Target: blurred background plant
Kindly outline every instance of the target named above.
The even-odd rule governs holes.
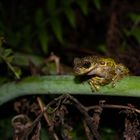
[[[14,79],[18,79],[32,74],[31,70],[35,69],[40,74],[47,74],[44,72],[46,59],[52,52],[58,56],[59,56],[60,60],[63,65],[63,73],[67,74],[72,72],[73,60],[74,57],[79,57],[87,55],[102,55],[112,57],[124,63],[131,71],[135,75],[140,75],[139,66],[140,68],[140,54],[139,56],[140,48],[140,2],[137,0],[132,1],[130,0],[124,0],[120,1],[116,0],[63,0],[42,0],[44,1],[32,0],[29,1],[25,0],[0,0],[0,36],[6,41],[0,44],[0,82],[1,84]],[[50,64],[52,66],[47,66],[47,69],[50,68],[49,75],[56,68]]]
[[[1,18],[0,27],[0,34],[6,37],[6,39],[9,45],[14,48],[14,47],[21,46],[17,49],[32,52],[37,50],[35,49],[39,49],[39,52],[46,53],[48,52],[48,48],[51,43],[59,41],[57,42],[61,43],[61,45],[65,46],[68,42],[69,37],[68,35],[66,36],[67,31],[64,30],[66,29],[75,31],[77,27],[77,14],[81,15],[86,17],[90,11],[89,4],[95,5],[97,9],[100,9],[100,1],[98,0],[84,1],[86,0],[75,0],[77,1],[69,0],[65,1],[63,0],[59,1],[59,2],[55,0],[48,0],[40,2],[38,1],[22,1],[18,2],[17,0],[12,0],[14,1],[9,1],[9,5],[7,2],[1,1],[0,6],[0,14]],[[81,13],[76,13],[79,12]]]
[[[135,69],[136,59],[140,62],[140,57],[136,57],[139,49],[139,43],[140,39],[139,35],[140,31],[139,26],[140,17],[139,12],[139,1],[135,0],[136,1],[127,0],[119,1],[115,0],[111,1],[109,0],[105,1],[97,0],[66,0],[68,1],[60,0],[59,2],[56,0],[32,1],[28,1],[24,0],[20,1],[15,0],[7,1],[2,0],[0,3],[0,15],[1,19],[0,24],[0,35],[5,38],[6,42],[6,46],[13,50],[14,54],[19,57],[18,53],[31,54],[39,56],[46,56],[53,52],[61,57],[63,63],[71,64],[73,58],[76,55],[80,56],[92,54],[96,54],[107,55],[119,59],[125,63],[131,69],[133,73],[138,75],[140,73]],[[131,56],[131,63],[127,64],[127,63]],[[63,59],[67,56],[67,59]]]

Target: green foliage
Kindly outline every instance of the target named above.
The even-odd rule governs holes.
[[[18,67],[12,66],[12,64],[11,64],[13,60],[14,56],[13,57],[13,53],[11,49],[5,49],[2,47],[3,39],[4,38],[0,38],[0,58],[6,63],[8,67],[13,73],[17,79],[20,79],[21,71]]]
[[[10,117],[5,117],[4,119],[1,115],[0,124],[0,131],[1,139],[10,140],[12,139],[12,129]]]
[[[75,13],[73,9],[72,9],[70,4],[67,4],[67,1],[63,1],[65,11],[64,9],[64,12],[66,17],[73,28],[77,27],[76,26],[76,22]]]
[[[92,1],[97,9],[100,10],[101,10],[101,5],[100,0],[92,0]]]
[[[103,53],[106,53],[107,51],[107,49],[105,45],[104,44],[100,44],[98,47],[98,50]]]
[[[0,22],[0,34],[4,35],[7,39],[9,45],[13,46],[11,47],[21,46],[17,49],[22,50],[26,50],[27,52],[31,52],[35,51],[30,47],[34,44],[40,45],[41,51],[46,54],[48,51],[49,43],[52,41],[57,41],[63,46],[64,46],[66,42],[66,38],[64,36],[64,30],[66,30],[62,27],[67,23],[70,24],[66,26],[72,26],[70,27],[75,28],[77,27],[76,22],[76,13],[75,9],[73,5],[77,6],[85,16],[87,16],[90,10],[89,6],[92,2],[99,11],[100,7],[100,0],[93,0],[89,1],[85,0],[78,0],[74,1],[68,0],[67,1],[61,0],[59,2],[59,4],[57,0],[47,0],[41,3],[44,4],[44,7],[37,6],[37,4],[31,2],[27,3],[23,1],[21,1],[21,3],[9,3],[10,7],[11,8],[7,8],[7,4],[1,1],[0,4],[0,12],[1,10],[0,17],[1,15],[2,19]],[[11,17],[11,19],[10,19],[7,24],[7,20],[6,17]],[[30,10],[30,6],[32,6],[32,10]],[[11,14],[10,10],[13,9],[12,13]],[[17,8],[15,8],[11,6],[15,6]],[[27,9],[23,8],[27,6]],[[62,19],[66,19],[66,23],[64,20]]]
[[[132,21],[133,21],[133,25],[130,31],[129,30],[129,35],[133,35],[137,40],[140,44],[140,27],[138,26],[140,22],[140,15],[139,14],[131,13],[130,12],[129,16]]]
[[[77,3],[81,9],[84,14],[87,15],[88,13],[88,1],[84,0],[77,0]]]
[[[129,13],[128,16],[132,22],[133,23],[130,29],[126,29],[126,28],[123,29],[127,37],[132,36],[137,40],[140,45],[140,29],[139,25],[140,21],[140,15],[138,14],[133,13]]]
[[[60,21],[57,17],[53,17],[51,20],[51,23],[52,29],[56,37],[59,41],[61,43],[63,43],[62,30],[62,26]]]
[[[47,33],[47,29],[45,29],[46,24],[44,23],[46,22],[45,19],[44,15],[42,14],[44,14],[41,8],[40,8],[36,11],[35,20],[37,33],[38,39],[40,42],[41,47],[44,53],[47,53],[48,51],[48,45],[49,37]]]
[[[75,83],[75,81],[74,76],[66,75],[68,76],[55,76],[29,77],[24,79],[18,83],[13,82],[9,84],[5,84],[0,87],[0,105],[8,101],[20,96],[40,94],[67,94],[65,93],[70,94],[76,95],[74,94],[89,95],[99,95],[118,96],[126,96],[140,97],[140,87],[139,85],[140,81],[140,77],[132,76],[124,78],[118,82],[117,82],[115,87],[113,89],[112,84],[111,84],[104,86],[102,86],[100,90],[97,92],[92,92],[92,91],[89,84],[87,82],[79,83]]]

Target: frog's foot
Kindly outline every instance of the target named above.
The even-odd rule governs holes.
[[[93,77],[93,78],[89,80],[89,83],[91,87],[92,91],[95,91],[93,92],[98,91],[99,91],[100,88],[100,84],[101,86],[104,80],[105,79],[97,76],[95,77]]]
[[[113,81],[112,84],[113,89],[116,85],[116,82]]]
[[[94,83],[93,81],[89,81],[90,87],[91,85],[91,90],[94,92],[99,91],[100,87],[99,85]]]

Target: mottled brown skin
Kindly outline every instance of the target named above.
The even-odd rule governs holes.
[[[115,62],[113,59],[109,58],[94,56],[87,56],[89,57],[79,58],[75,58],[74,61],[74,71],[76,75],[89,75],[94,76],[90,79],[89,80],[89,84],[90,84],[93,91],[95,91],[99,90],[100,86],[102,86],[111,83],[112,83],[113,88],[115,86],[116,82],[125,76],[129,74],[129,70],[122,64]]]

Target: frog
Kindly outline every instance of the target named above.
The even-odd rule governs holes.
[[[100,87],[111,83],[113,88],[114,87],[115,87],[117,82],[123,78],[124,77],[128,75],[129,75],[129,70],[124,64],[120,63],[119,63],[112,58],[108,57],[94,56],[85,56],[87,57],[79,58],[75,58],[74,61],[74,72],[76,76],[85,75],[91,77],[88,80],[89,83],[91,87],[92,91],[99,91]]]

